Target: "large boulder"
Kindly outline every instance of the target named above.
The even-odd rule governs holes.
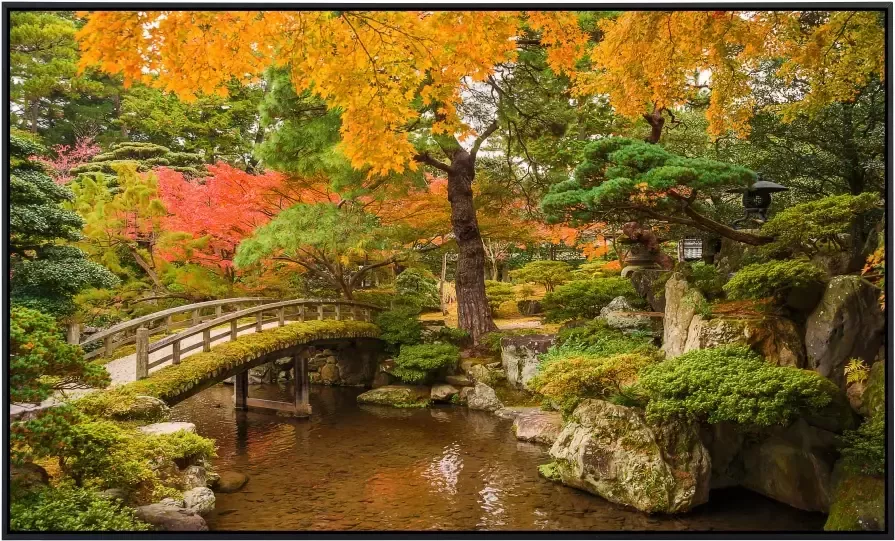
[[[158,422],[169,419],[170,409],[166,403],[160,399],[152,396],[138,395],[133,400],[125,411],[115,412],[112,417],[116,420],[131,421]]]
[[[652,319],[647,315],[642,314],[631,305],[624,296],[618,296],[600,310],[600,317],[604,319],[609,326],[623,331],[650,331],[652,328]]]
[[[500,342],[501,352],[501,364],[506,373],[507,380],[515,387],[529,389],[528,383],[536,375],[539,363],[538,356],[546,352],[553,344],[556,338],[552,335],[522,335],[520,336],[509,336],[502,338]]]
[[[851,358],[860,358],[871,364],[883,339],[885,324],[885,317],[879,306],[879,288],[858,276],[836,276],[829,282],[820,302],[807,319],[805,329],[805,339],[808,367],[829,378],[845,390],[844,366]]]
[[[320,376],[320,383],[327,385],[337,385],[340,381],[340,370],[334,359],[332,362],[329,362],[320,368],[319,372]]]
[[[495,382],[498,376],[494,371],[484,364],[471,364],[466,370],[466,375],[475,382],[483,383],[487,385]]]
[[[691,287],[680,274],[675,273],[667,281],[665,287],[665,314],[663,324],[663,349],[668,359],[684,354],[690,326],[696,312],[696,307],[705,300],[703,295],[697,290]]]
[[[708,450],[711,458],[712,475],[711,480],[711,488],[716,489],[737,486],[741,484],[745,474],[741,458],[741,451],[746,438],[746,433],[738,424],[727,422],[712,424],[701,425],[701,435],[703,443]]]
[[[193,511],[159,503],[137,507],[135,513],[138,519],[151,525],[155,531],[207,531],[208,527],[204,519]]]
[[[195,424],[187,422],[162,422],[139,427],[139,431],[148,435],[167,435],[175,433],[182,430],[191,433],[196,433],[196,428]]]
[[[457,387],[464,387],[473,386],[475,382],[470,379],[464,374],[458,374],[456,375],[448,375],[444,378],[447,384]]]
[[[656,312],[664,312],[666,307],[665,290],[662,280],[669,275],[669,271],[654,269],[637,269],[630,272],[628,276],[639,295],[646,299],[652,310]]]
[[[833,479],[833,495],[828,517],[824,527],[825,531],[885,531],[885,497],[886,491],[885,480],[881,478],[846,472],[840,460],[834,468]]]
[[[215,504],[215,496],[212,490],[204,486],[198,487],[188,490],[183,493],[183,500],[187,509],[204,516],[214,510]]]
[[[473,388],[468,387],[463,389],[465,392],[465,400],[468,407],[475,410],[495,411],[503,407],[494,390],[489,386],[478,381]]]
[[[49,484],[50,477],[47,471],[42,467],[33,463],[27,462],[19,465],[11,464],[9,472],[11,485],[12,484],[25,489],[30,489],[41,485],[45,486]]]
[[[806,511],[829,512],[831,500],[831,476],[837,454],[835,433],[809,425],[804,419],[799,419],[788,427],[769,429],[766,437],[745,444],[742,453],[742,486],[776,500]]]
[[[885,414],[885,365],[883,361],[879,361],[872,365],[862,398],[861,412],[867,416],[873,416]]]
[[[191,465],[182,470],[182,486],[187,490],[200,487],[207,487],[207,477],[205,468],[197,465]]]
[[[358,403],[367,404],[382,405],[402,408],[427,407],[431,401],[429,387],[425,386],[399,385],[386,385],[363,393],[357,396]]]
[[[562,428],[562,420],[560,412],[552,412],[546,411],[534,410],[521,412],[515,416],[513,427],[514,432],[518,440],[527,441],[549,445],[553,445]]]
[[[568,485],[596,494],[610,501],[629,506],[648,513],[684,513],[708,500],[711,476],[711,461],[708,452],[702,443],[696,426],[673,422],[656,425],[647,422],[641,410],[598,400],[583,400],[574,411],[570,421],[565,425],[550,450],[554,462],[540,470],[544,475]]]
[[[693,315],[682,352],[718,347],[733,344],[740,344],[748,346],[774,364],[799,368],[805,367],[805,354],[800,331],[797,325],[789,319],[775,317],[755,318],[737,318],[719,317],[707,319],[700,315]]]

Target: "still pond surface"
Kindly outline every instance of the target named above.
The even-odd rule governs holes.
[[[216,509],[207,519],[211,530],[746,530],[821,530],[825,516],[803,512],[740,489],[712,492],[711,502],[683,516],[650,516],[609,503],[601,498],[539,478],[536,466],[548,462],[547,447],[517,441],[512,432],[512,422],[487,413],[448,406],[417,410],[358,405],[354,399],[362,389],[313,387],[311,392],[312,418],[303,420],[252,412],[236,412],[232,406],[232,386],[217,385],[174,407],[174,419],[194,422],[200,434],[217,440],[218,458],[214,461],[217,471],[238,470],[251,478],[240,492],[217,495]],[[251,385],[252,397],[286,400],[291,390],[285,385]]]

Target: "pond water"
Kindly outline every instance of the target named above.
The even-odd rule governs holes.
[[[302,420],[261,413],[235,411],[232,406],[232,386],[217,385],[174,407],[174,419],[196,423],[199,434],[217,439],[218,457],[214,462],[217,470],[238,470],[251,478],[240,492],[217,495],[216,510],[206,518],[212,530],[764,530],[821,530],[825,516],[800,511],[738,488],[713,492],[711,502],[684,516],[651,516],[618,506],[590,494],[539,478],[536,466],[549,461],[546,447],[517,441],[512,433],[511,422],[487,413],[448,406],[417,410],[358,405],[354,399],[362,389],[314,387],[311,394],[312,418]],[[250,396],[284,400],[291,395],[287,385],[251,385]]]

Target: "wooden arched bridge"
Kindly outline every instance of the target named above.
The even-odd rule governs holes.
[[[167,366],[187,365],[192,354],[211,351],[212,347],[223,343],[236,341],[242,336],[282,327],[289,323],[328,320],[370,322],[381,307],[358,302],[342,300],[296,299],[281,301],[266,298],[244,297],[197,303],[155,312],[123,323],[81,339],[77,327],[69,327],[68,340],[90,350],[85,358],[110,357],[121,347],[134,344],[136,351],[106,364],[115,386],[148,378],[151,372]],[[303,340],[223,367],[218,367],[195,384],[165,399],[170,403],[175,403],[217,382],[233,377],[236,409],[261,408],[290,412],[297,416],[310,415],[308,369],[300,353],[306,347],[339,340],[352,340],[374,334],[371,330],[341,333],[337,329],[332,332],[308,333]],[[293,402],[286,403],[248,398],[248,369],[283,357],[292,357],[295,377],[295,394]]]

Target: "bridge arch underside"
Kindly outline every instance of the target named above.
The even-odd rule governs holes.
[[[172,406],[196,394],[230,378],[235,377],[234,393],[236,409],[259,408],[290,412],[298,416],[306,416],[310,414],[310,406],[308,400],[309,384],[309,353],[324,349],[330,349],[338,352],[340,364],[351,363],[360,369],[358,384],[367,384],[372,381],[379,361],[384,357],[384,342],[375,338],[351,337],[353,338],[329,338],[313,340],[283,348],[255,356],[237,364],[219,368],[207,374],[197,382],[175,394],[162,398],[168,405]],[[250,369],[280,360],[285,358],[292,358],[294,365],[295,394],[293,403],[274,402],[248,398],[248,373]]]

